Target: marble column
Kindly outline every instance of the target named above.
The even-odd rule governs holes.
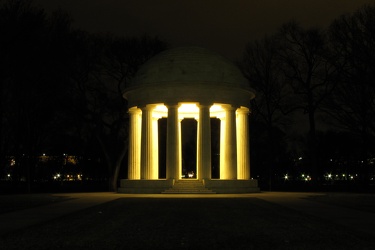
[[[181,127],[182,123],[181,125],[182,120],[180,117],[178,120],[178,142],[177,147],[179,159],[178,157],[178,167],[176,175],[176,179],[181,179],[182,173],[182,142]]]
[[[225,155],[226,157],[225,150],[226,152],[225,141],[225,124],[226,124],[225,120],[225,116],[224,116],[220,118],[220,162],[219,166],[220,174],[220,179],[224,179],[224,176],[226,176],[225,172],[227,171],[226,168],[226,160]]]
[[[180,175],[179,171],[179,167],[181,163],[180,156],[180,137],[178,113],[178,105],[168,105],[167,132],[167,138],[166,161],[166,179],[173,179],[178,180]]]
[[[249,108],[242,107],[237,110],[237,179],[242,179],[246,180],[250,179],[250,166],[249,135],[248,118]]]
[[[210,112],[210,106],[201,104],[199,107],[198,132],[197,130],[197,178],[201,180],[206,179],[211,179],[211,135]]]
[[[158,122],[159,118],[157,117],[152,117],[152,145],[152,156],[153,156],[151,173],[152,179],[158,179],[159,175],[159,151],[158,126]]]
[[[130,120],[129,133],[129,137],[128,160],[128,180],[136,180],[140,179],[140,171],[141,149],[141,110],[136,107],[133,107],[129,109]]]
[[[155,155],[155,150],[152,148],[156,145],[154,140],[157,140],[157,135],[154,135],[155,132],[153,119],[152,115],[152,111],[155,105],[148,105],[142,108],[142,124],[141,147],[141,179],[158,179],[158,176],[154,174],[158,172],[154,169],[157,164],[157,155]]]
[[[221,162],[220,163],[220,179],[237,179],[237,154],[236,131],[236,121],[235,108],[229,105],[221,105],[224,109],[225,113],[225,117],[222,121],[222,125],[221,134],[222,138],[220,147],[221,147],[220,153],[222,154],[220,158]]]

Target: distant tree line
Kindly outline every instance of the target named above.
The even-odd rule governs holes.
[[[166,43],[155,37],[124,37],[107,34],[92,34],[72,27],[72,21],[68,13],[58,10],[49,15],[45,11],[30,0],[0,0],[0,141],[1,177],[9,173],[9,156],[15,157],[12,175],[14,181],[24,179],[30,184],[37,179],[38,157],[43,153],[50,155],[58,155],[64,153],[83,156],[87,159],[100,159],[100,165],[106,168],[104,175],[108,180],[111,189],[116,189],[118,177],[127,152],[127,102],[122,97],[122,92],[140,65],[157,53],[166,48]]]
[[[61,10],[48,14],[31,0],[0,0],[0,180],[12,169],[12,180],[26,180],[30,192],[32,182],[38,179],[41,155],[77,155],[87,160],[80,160],[96,169],[108,181],[110,189],[116,190],[119,177],[126,175],[126,162],[128,142],[128,124],[127,103],[122,94],[127,85],[142,64],[157,53],[167,48],[167,43],[155,37],[126,37],[107,34],[93,34],[73,28],[73,22],[69,14]],[[301,173],[309,174],[313,183],[321,180],[326,173],[357,173],[361,181],[368,182],[374,173],[375,143],[374,137],[375,129],[375,7],[366,5],[352,14],[346,14],[334,20],[328,29],[305,28],[293,21],[283,25],[277,33],[249,43],[242,58],[238,64],[257,95],[251,103],[251,162],[252,176],[269,188],[287,174],[296,176]],[[303,129],[297,124],[305,124]]]
[[[274,34],[249,43],[242,59],[238,64],[256,92],[256,97],[252,102],[252,163],[253,174],[259,175],[266,179],[269,187],[284,174],[291,173],[295,175],[304,171],[309,173],[313,181],[320,181],[326,172],[357,173],[357,178],[366,183],[374,176],[375,139],[375,6],[366,5],[353,13],[340,16],[326,29],[316,28],[305,28],[293,21],[285,24]],[[298,120],[305,120],[306,134],[296,132]]]

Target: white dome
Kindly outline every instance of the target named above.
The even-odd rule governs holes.
[[[254,97],[254,93],[251,89],[248,82],[243,76],[240,70],[230,61],[218,54],[203,48],[197,47],[181,47],[164,51],[147,61],[139,70],[133,80],[125,91],[124,96],[129,102],[130,107],[156,103],[200,102],[211,103],[236,103],[236,105],[241,105],[248,106],[249,101]]]
[[[197,47],[181,47],[164,51],[152,58],[141,67],[136,76],[132,84],[138,86],[148,84],[156,84],[160,86],[172,84],[180,84],[185,85],[190,83],[194,84],[198,82],[216,86],[221,85],[249,88],[248,82],[243,76],[239,69],[230,61],[218,54],[203,48]]]

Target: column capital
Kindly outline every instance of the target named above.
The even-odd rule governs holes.
[[[243,106],[239,108],[235,111],[239,114],[245,114],[245,115],[249,114],[249,108],[245,107],[244,108]]]
[[[146,105],[141,107],[141,110],[149,110],[149,111],[156,107],[158,105],[154,104],[148,104]]]
[[[164,103],[164,104],[168,109],[171,108],[178,108],[180,106],[179,103],[175,102],[171,102],[169,103]]]
[[[228,111],[233,110],[237,110],[237,106],[230,104],[221,104],[221,106],[223,109]]]
[[[214,104],[213,103],[201,102],[196,104],[197,106],[197,107],[201,108],[206,107],[210,107]]]
[[[136,114],[141,112],[141,108],[140,110],[139,108],[135,106],[130,108],[129,107],[128,112],[131,114]]]

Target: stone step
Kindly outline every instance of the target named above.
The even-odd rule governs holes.
[[[185,191],[169,190],[165,190],[167,191],[163,191],[162,194],[215,194],[217,193],[210,191],[212,190],[206,191]]]
[[[176,184],[173,186],[180,187],[204,187],[203,184],[195,184],[191,183],[193,184]]]
[[[211,190],[183,190],[173,189],[170,189],[166,190],[162,192],[163,194],[178,193],[201,193],[210,194],[214,194],[216,193]]]
[[[166,190],[161,193],[166,194],[188,194],[192,193],[197,194],[201,193],[206,194],[216,194],[213,191],[205,187],[201,181],[195,180],[185,180],[181,181],[176,181],[173,187]]]

